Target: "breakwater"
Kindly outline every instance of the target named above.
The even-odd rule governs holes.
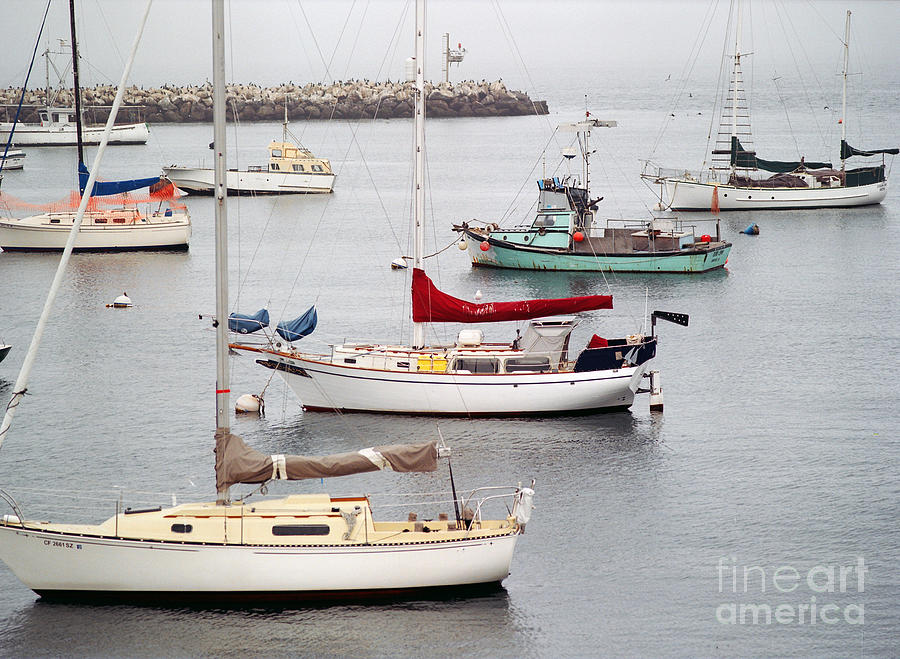
[[[351,80],[329,84],[285,84],[265,88],[254,84],[231,84],[227,86],[228,116],[233,120],[236,113],[240,121],[269,121],[283,119],[285,102],[291,120],[313,119],[406,118],[413,116],[414,84],[410,82],[379,82]],[[508,89],[502,81],[487,82],[463,81],[455,83],[426,83],[427,111],[430,117],[515,116],[548,113],[546,101],[533,101],[524,93]],[[136,120],[134,113],[139,110],[140,118],[151,123],[178,122],[208,122],[212,120],[212,84],[206,83],[198,86],[167,86],[146,89],[133,86],[126,89],[124,100],[127,105],[139,107],[120,111],[120,121]],[[82,100],[90,122],[104,122],[115,95],[116,87],[105,85],[82,89]],[[26,93],[20,121],[37,122],[39,109],[45,105],[45,90],[30,90]],[[0,91],[1,116],[6,121],[13,119],[21,90],[11,87]],[[72,90],[62,90],[57,93],[55,106],[73,106]]]

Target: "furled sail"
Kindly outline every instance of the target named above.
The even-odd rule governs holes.
[[[840,149],[841,155],[841,159],[846,159],[855,156],[870,156],[878,154],[883,154],[896,155],[900,154],[900,148],[891,148],[868,150],[857,149],[849,145],[845,140],[841,140],[841,145]]]
[[[160,181],[160,176],[155,177],[120,181],[95,182],[91,196],[106,196],[120,194],[134,190],[150,187]],[[79,190],[83,196],[90,175],[89,171],[83,163],[79,163],[78,171],[79,179]]]
[[[315,306],[311,306],[306,312],[299,317],[293,320],[279,322],[276,328],[276,332],[284,339],[288,341],[294,341],[304,337],[312,333],[315,329],[317,325],[317,314]]]
[[[744,149],[736,136],[731,137],[731,165],[740,168],[759,169],[776,173],[790,173],[802,168],[809,169],[832,169],[832,164],[827,162],[783,161],[765,160],[757,157],[755,151],[748,151]]]
[[[588,310],[612,308],[612,296],[599,295],[552,299],[541,299],[506,302],[470,303],[451,296],[439,290],[421,269],[415,268],[413,272],[412,288],[413,322],[458,322],[465,323],[525,320],[540,317],[574,313]]]
[[[252,333],[269,326],[269,314],[267,309],[263,308],[252,315],[233,313],[229,315],[228,322],[228,326],[230,331],[243,334]]]
[[[381,470],[391,470],[399,472],[430,472],[436,470],[438,453],[437,442],[417,444],[384,446],[363,449],[359,451],[318,457],[290,455],[266,455],[249,447],[239,436],[226,432],[217,432],[215,436],[216,442],[216,483],[218,492],[238,483],[255,484],[277,479],[288,480],[334,477]]]

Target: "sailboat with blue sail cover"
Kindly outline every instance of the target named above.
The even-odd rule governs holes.
[[[91,205],[85,214],[74,247],[78,251],[113,251],[159,249],[187,249],[191,233],[191,221],[187,208],[177,202],[178,190],[169,182],[157,176],[119,181],[96,182],[92,189]],[[39,206],[45,213],[18,218],[13,217],[0,219],[0,247],[5,251],[60,251],[64,249],[89,177],[89,172],[85,164],[81,112],[74,2],[70,4],[70,17],[72,45],[79,188],[79,193],[68,200]],[[0,203],[6,210],[33,209],[35,205],[21,202],[4,191]],[[137,196],[133,191],[147,189],[146,193]]]

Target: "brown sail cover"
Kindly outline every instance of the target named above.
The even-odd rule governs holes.
[[[354,452],[318,457],[284,455],[285,477],[290,480],[333,477],[386,469],[401,472],[428,472],[437,470],[437,442],[418,444],[383,446]],[[237,483],[253,484],[266,482],[274,477],[273,456],[263,454],[249,447],[239,436],[228,433],[217,432],[215,436],[216,442],[216,487],[220,492]],[[383,457],[384,464],[378,464]]]
[[[490,302],[482,304],[470,303],[451,296],[439,290],[421,269],[415,268],[413,272],[412,289],[413,322],[457,322],[466,323],[523,320],[547,316],[575,313],[581,311],[613,308],[612,297],[599,295],[552,299],[541,299],[506,302]]]

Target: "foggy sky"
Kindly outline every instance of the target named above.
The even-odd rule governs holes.
[[[608,70],[649,79],[682,76],[705,15],[713,5],[716,12],[691,75],[706,75],[718,69],[728,8],[727,0],[661,1],[639,0],[619,1],[433,0],[428,6],[427,79],[440,78],[440,34],[449,31],[452,44],[461,42],[468,52],[461,68],[452,68],[451,79],[502,79],[512,88],[539,93],[561,70],[571,77],[583,69],[587,85]],[[232,0],[226,3],[229,34],[226,69],[228,80],[269,85],[290,81],[302,83],[357,78],[400,80],[405,59],[412,54],[413,0]],[[804,59],[823,75],[831,75],[839,64],[845,10],[853,10],[851,51],[867,75],[896,79],[900,58],[896,29],[900,22],[900,2],[875,1],[799,0],[786,2],[754,1],[749,43],[761,71],[784,58]],[[130,82],[144,86],[199,84],[210,78],[210,3],[206,0],[155,0]],[[144,6],[144,0],[78,0],[79,47],[88,64],[82,73],[84,86],[117,82]],[[0,85],[20,87],[33,49],[46,0],[4,0],[0,32],[5,54],[0,59]],[[68,35],[68,2],[53,0],[39,51]],[[28,87],[44,86],[44,64],[38,58]],[[795,46],[796,31],[801,33],[802,51]]]

